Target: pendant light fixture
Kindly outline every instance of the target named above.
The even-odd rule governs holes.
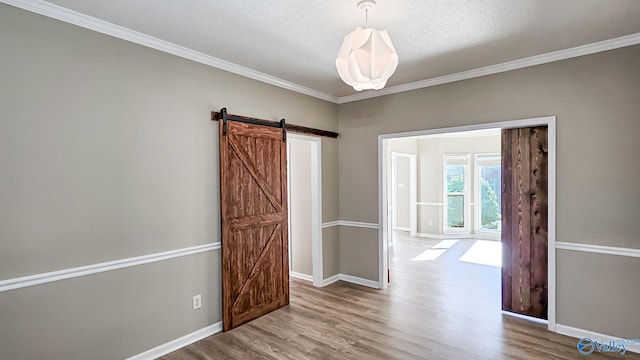
[[[340,78],[347,84],[351,86],[357,91],[368,89],[378,90],[383,88],[398,66],[398,57],[387,31],[380,31],[368,27],[368,11],[376,5],[376,0],[363,0],[358,3],[358,7],[365,12],[365,28],[359,27],[346,36],[337,56],[336,65]]]

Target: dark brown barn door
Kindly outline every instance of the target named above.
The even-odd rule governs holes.
[[[547,319],[548,302],[547,263],[547,126],[541,127],[502,130],[502,244],[503,248],[502,289],[503,310],[543,319]]]
[[[230,121],[227,125],[227,134],[223,133],[223,124],[219,123],[221,195],[222,241],[223,327],[226,331],[288,304],[289,300],[289,275],[287,234],[286,143],[283,139],[283,129]]]

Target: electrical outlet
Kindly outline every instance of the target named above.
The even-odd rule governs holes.
[[[428,220],[428,226],[433,226],[433,221],[432,220]]]
[[[193,309],[195,310],[201,308],[202,303],[201,302],[201,295],[199,294],[194,296],[193,297],[192,301]]]

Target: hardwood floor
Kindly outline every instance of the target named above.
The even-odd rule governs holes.
[[[386,290],[378,290],[343,282],[339,282],[323,288],[315,288],[308,282],[291,278],[291,304],[231,331],[214,335],[160,358],[166,360],[216,359],[479,359],[640,359],[640,355],[628,352],[624,355],[597,353],[586,356],[578,352],[576,339],[548,332],[545,326],[502,315],[500,309],[500,268],[457,261],[474,240],[462,240],[434,260],[410,261],[415,257],[436,244],[437,240],[413,239],[399,236],[395,243],[392,256],[392,282]]]

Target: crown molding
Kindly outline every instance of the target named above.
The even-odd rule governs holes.
[[[338,104],[346,103],[393,94],[429,87],[505,72],[548,63],[577,57],[639,44],[640,44],[640,33],[630,35],[557,51],[515,60],[493,65],[432,78],[414,82],[390,87],[379,90],[339,97]]]
[[[114,37],[167,53],[252,79],[292,91],[334,103],[338,103],[338,97],[291,82],[242,66],[172,43],[105,21],[41,0],[0,0],[0,2],[25,10]]]
[[[0,2],[35,13],[134,43],[187,59],[222,70],[292,91],[337,104],[341,104],[445,84],[524,68],[634,45],[640,44],[640,33],[638,33],[585,45],[543,54],[479,68],[394,86],[379,90],[338,97],[285,80],[166,41],[108,22],[53,4],[40,0],[0,0]]]

